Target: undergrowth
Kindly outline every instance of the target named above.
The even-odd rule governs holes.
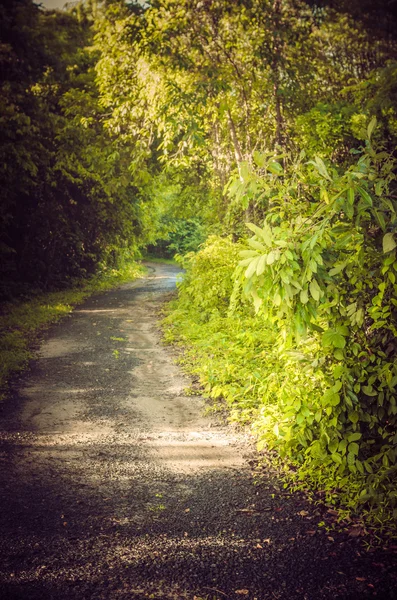
[[[371,455],[366,445],[358,445],[365,427],[359,422],[345,421],[337,446],[341,452],[348,447],[348,466],[352,465],[350,453],[355,456],[358,468],[342,468],[343,464],[334,460],[335,449],[331,441],[335,427],[326,408],[317,408],[329,391],[329,361],[319,361],[312,358],[325,353],[318,336],[308,335],[293,347],[280,343],[280,329],[277,323],[270,321],[266,312],[256,311],[240,286],[235,286],[236,272],[241,246],[228,239],[212,236],[197,254],[189,254],[181,261],[187,272],[179,290],[179,297],[168,304],[163,325],[165,341],[181,346],[184,352],[181,361],[188,371],[197,376],[206,396],[222,409],[226,406],[231,421],[248,424],[256,436],[259,451],[271,451],[278,468],[288,485],[295,489],[321,491],[321,498],[325,503],[338,509],[340,514],[362,519],[393,536],[393,521],[395,517],[395,489],[393,485],[393,470],[387,462],[375,452]],[[375,437],[374,450],[379,445]]]
[[[58,321],[70,313],[73,308],[95,292],[105,291],[125,282],[133,280],[144,272],[143,268],[136,262],[130,262],[117,269],[105,268],[99,273],[87,280],[80,281],[70,289],[54,292],[40,294],[29,300],[8,302],[1,305],[0,322],[0,401],[4,398],[9,378],[25,369],[32,355],[32,348],[39,333],[47,326]]]

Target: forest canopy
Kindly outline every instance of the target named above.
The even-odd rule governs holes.
[[[1,37],[1,209],[0,213],[1,293],[6,299],[38,289],[58,289],[149,248],[165,254],[182,253],[187,273],[170,320],[169,336],[203,348],[200,376],[210,395],[225,397],[237,419],[251,418],[261,445],[272,446],[294,463],[300,477],[312,478],[331,491],[346,490],[346,502],[395,508],[397,497],[393,485],[397,468],[396,259],[397,22],[394,1],[298,0],[180,0],[73,2],[61,11],[49,11],[30,0],[0,0]],[[208,341],[223,351],[208,364]]]

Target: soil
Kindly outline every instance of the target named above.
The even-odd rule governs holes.
[[[212,599],[287,600],[397,598],[396,547],[366,550],[359,529],[331,532],[332,514],[307,502],[303,496],[287,493],[274,475],[263,472],[258,484],[252,472],[256,470],[251,443],[247,436],[204,415],[204,400],[186,393],[190,383],[175,364],[172,351],[161,343],[157,314],[160,304],[174,288],[179,269],[173,266],[152,263],[148,277],[89,299],[64,321],[49,330],[29,371],[16,383],[10,399],[2,406],[0,440],[0,595],[1,599],[58,600]]]

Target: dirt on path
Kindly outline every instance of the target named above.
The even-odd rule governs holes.
[[[391,549],[366,552],[358,538],[347,533],[330,533],[317,523],[331,524],[321,509],[310,507],[302,497],[287,494],[271,475],[255,486],[248,440],[203,414],[203,400],[185,393],[189,383],[174,363],[171,351],[161,344],[156,315],[160,303],[175,286],[178,269],[170,265],[151,264],[149,277],[87,300],[70,317],[50,330],[30,371],[23,376],[0,416],[0,598],[36,600],[204,599],[292,600],[397,598],[395,565]]]

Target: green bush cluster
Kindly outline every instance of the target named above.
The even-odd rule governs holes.
[[[236,418],[251,420],[260,448],[273,447],[295,467],[294,477],[322,488],[333,502],[336,497],[349,509],[370,507],[373,514],[397,515],[397,493],[395,489],[397,466],[397,380],[396,345],[397,209],[395,198],[395,161],[392,155],[371,142],[376,126],[375,118],[368,125],[366,146],[358,151],[351,167],[340,169],[317,158],[311,161],[302,156],[285,166],[275,157],[256,155],[256,167],[245,168],[240,184],[252,190],[253,182],[262,199],[267,198],[267,213],[263,226],[247,223],[254,236],[246,241],[235,270],[237,245],[217,238],[211,239],[203,250],[187,261],[187,274],[175,312],[167,318],[174,328],[167,335],[180,335],[185,342],[193,343],[199,373],[208,393],[215,397],[224,396]]]
[[[232,242],[230,238],[223,238],[216,236],[210,236],[207,242],[198,253],[189,253],[184,256],[179,257],[179,262],[187,269],[183,285],[181,287],[180,302],[185,306],[195,305],[201,312],[201,317],[204,321],[212,315],[219,315],[227,312],[234,283],[233,272],[238,260],[238,246]]]
[[[165,236],[156,240],[155,243],[151,244],[147,247],[148,254],[164,258],[172,258],[177,254],[184,255],[190,252],[196,252],[204,241],[206,237],[206,228],[199,219],[190,218],[192,219],[165,219],[164,225],[166,230]]]

